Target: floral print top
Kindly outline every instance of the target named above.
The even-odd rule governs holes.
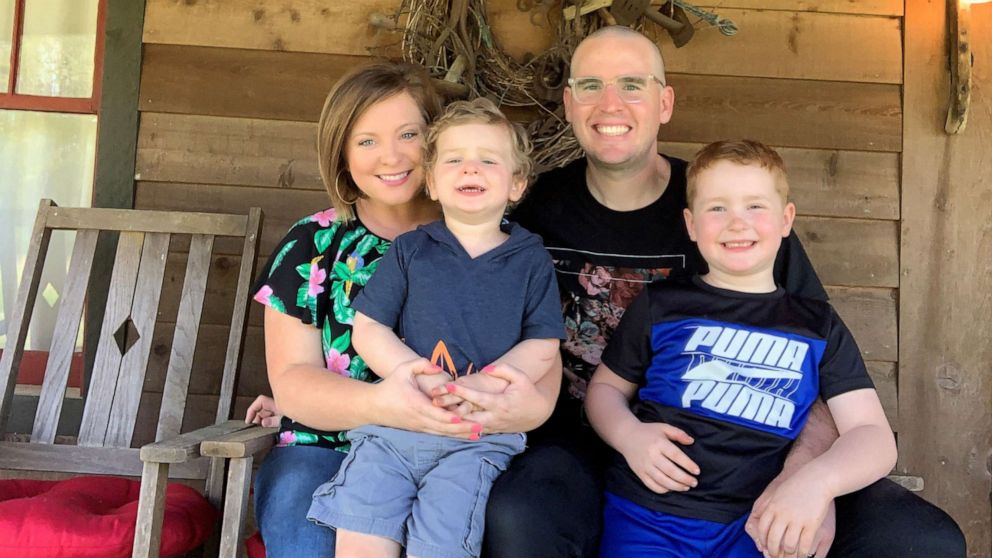
[[[356,219],[348,223],[337,221],[335,210],[331,208],[302,219],[295,223],[276,249],[258,279],[253,290],[255,300],[273,309],[296,318],[321,330],[322,350],[328,373],[339,374],[367,382],[378,381],[377,377],[356,353],[350,340],[354,313],[351,303],[371,277],[391,242],[370,232]],[[344,432],[327,432],[314,429],[283,416],[277,445],[319,445],[347,452],[349,444]]]

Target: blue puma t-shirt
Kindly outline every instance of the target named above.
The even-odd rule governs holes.
[[[539,237],[512,223],[502,224],[502,231],[510,235],[502,244],[472,259],[441,220],[397,237],[353,305],[355,310],[394,330],[418,355],[427,358],[455,377],[471,373],[491,363],[521,341],[528,339],[563,339],[564,333],[559,294],[552,262]]]
[[[645,487],[618,453],[607,477],[607,490],[648,508],[680,516],[727,523],[745,515],[770,481],[781,471],[786,454],[806,422],[810,408],[818,396],[826,400],[851,390],[874,388],[852,335],[828,303],[791,296],[781,289],[760,295],[714,288],[697,278],[652,283],[631,303],[604,352],[602,362],[622,378],[639,386],[632,410],[642,422],[664,422],[686,431],[696,442],[681,449],[701,468],[697,486],[686,492],[655,493]]]

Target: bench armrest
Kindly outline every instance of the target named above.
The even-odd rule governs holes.
[[[140,459],[147,463],[182,463],[201,455],[201,444],[206,440],[217,439],[253,426],[240,420],[231,420],[189,432],[170,439],[145,445],[140,449]]]
[[[242,458],[254,455],[275,445],[278,427],[259,427],[247,424],[247,428],[204,441],[200,449],[201,455],[211,457],[234,458]]]

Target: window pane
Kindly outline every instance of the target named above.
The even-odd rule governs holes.
[[[92,94],[92,89],[98,0],[26,0],[24,23],[21,42],[16,93],[33,95],[89,98]]]
[[[0,348],[5,345],[9,318],[15,302],[17,286],[25,262],[28,243],[40,199],[46,197],[63,206],[89,206],[91,202],[97,126],[97,116],[21,111],[0,110],[0,165],[4,179],[0,184],[0,267]],[[39,287],[39,295],[26,348],[48,351],[74,239],[68,234],[53,234],[50,242],[47,268]]]
[[[7,92],[10,67],[11,42],[13,29],[13,16],[15,0],[0,0],[0,94]]]

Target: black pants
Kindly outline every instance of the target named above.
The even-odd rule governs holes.
[[[573,428],[572,435],[550,434],[543,428],[532,434],[528,450],[515,458],[510,467],[493,486],[487,510],[484,555],[489,558],[551,558],[596,558],[599,544],[603,487],[603,473],[611,452],[589,427]],[[836,499],[837,523],[835,540],[829,554],[833,558],[963,558],[966,553],[964,537],[956,524],[945,512],[888,480],[881,480],[863,490]],[[550,431],[562,432],[551,423]]]

